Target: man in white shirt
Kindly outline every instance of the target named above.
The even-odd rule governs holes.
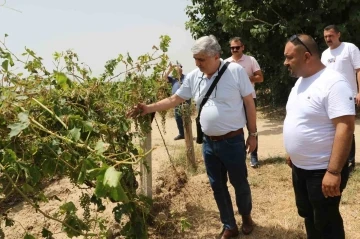
[[[256,147],[256,110],[252,95],[254,90],[244,69],[238,64],[230,63],[218,82],[202,109],[200,116],[201,128],[204,134],[203,141],[203,154],[207,173],[220,214],[220,218],[223,225],[222,239],[227,239],[239,236],[239,231],[235,220],[233,208],[227,185],[228,178],[235,190],[236,204],[242,217],[242,224],[241,229],[244,234],[250,234],[254,227],[251,215],[252,206],[251,191],[247,178],[246,157],[246,148],[250,154]],[[221,70],[225,63],[220,57],[221,47],[214,36],[205,36],[197,39],[191,50],[198,68],[187,74],[181,87],[170,97],[153,104],[147,105],[140,103],[129,113],[130,117],[139,114],[143,115],[153,112],[166,110],[176,106],[188,99],[193,98],[198,108],[209,88]],[[245,142],[243,128],[246,124],[250,133]],[[248,110],[245,116],[244,106]]]
[[[330,25],[324,28],[324,37],[325,41],[329,48],[325,50],[322,54],[321,60],[324,65],[329,68],[337,71],[344,75],[344,76],[348,81],[352,88],[355,99],[355,103],[360,107],[360,83],[359,85],[360,77],[360,52],[357,46],[351,43],[345,42],[341,42],[340,39],[341,34],[339,30],[336,25]],[[352,146],[349,157],[348,161],[350,170],[353,170],[355,166],[355,134],[353,137]]]
[[[285,60],[284,64],[293,77],[299,77],[291,91],[286,107],[286,117],[284,123],[283,133],[285,148],[288,154],[287,163],[292,169],[292,178],[296,203],[299,215],[305,219],[305,226],[308,239],[345,239],[345,233],[342,219],[339,209],[341,193],[346,186],[349,175],[349,168],[345,165],[350,151],[355,122],[355,106],[353,102],[353,92],[349,83],[341,74],[331,69],[326,68],[321,62],[320,55],[317,45],[313,38],[307,35],[293,35],[287,43],[284,52]]]
[[[242,66],[246,71],[253,86],[255,89],[255,83],[263,82],[263,75],[259,65],[257,61],[254,57],[246,55],[243,52],[245,48],[243,41],[240,37],[234,37],[229,40],[232,56],[226,59],[225,61],[233,62],[238,64]],[[257,144],[255,150],[251,153],[250,158],[250,166],[256,169],[259,165],[258,156],[257,151],[258,153],[258,137],[256,137],[256,142]],[[255,90],[252,95],[256,106],[256,95]]]

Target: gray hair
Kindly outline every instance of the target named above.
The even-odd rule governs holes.
[[[205,53],[206,55],[213,56],[219,54],[221,54],[221,47],[218,42],[215,36],[211,35],[207,36],[204,36],[196,40],[196,41],[191,50],[193,54]]]

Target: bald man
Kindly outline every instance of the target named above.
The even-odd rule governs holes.
[[[343,221],[339,211],[341,193],[345,187],[348,179],[349,173],[346,163],[350,150],[355,121],[355,109],[352,89],[348,81],[338,72],[327,68],[322,64],[316,42],[309,35],[293,35],[286,44],[284,53],[285,59],[284,65],[288,68],[290,75],[298,78],[289,96],[286,108],[286,117],[284,123],[283,133],[285,148],[288,154],[287,163],[292,169],[292,178],[296,203],[299,215],[305,219],[305,225],[308,239],[345,239]]]

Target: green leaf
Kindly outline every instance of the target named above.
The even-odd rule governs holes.
[[[83,121],[83,125],[85,133],[86,132],[88,132],[93,130],[93,123],[90,121]]]
[[[4,154],[3,163],[7,164],[11,164],[16,162],[17,158],[17,156],[14,151],[10,149],[6,149]]]
[[[61,206],[60,207],[61,212],[64,213],[68,214],[73,213],[74,213],[78,210],[77,209],[73,202],[70,202],[66,203]]]
[[[27,125],[23,123],[13,123],[15,124],[10,124],[9,123],[8,128],[12,129],[11,130],[9,134],[10,139],[11,138],[17,135],[22,131],[28,127],[30,125]]]
[[[129,201],[127,196],[120,182],[121,177],[123,173],[116,171],[115,167],[109,167],[106,171],[104,176],[103,185],[107,187],[110,192],[110,196],[113,200],[118,201],[128,202]]]
[[[8,70],[9,61],[8,60],[4,60],[2,63],[2,67],[5,71],[9,71]]]
[[[108,186],[111,187],[118,187],[120,183],[121,176],[122,176],[121,172],[117,171],[114,167],[109,167],[106,171],[104,177],[103,184]]]
[[[132,64],[133,62],[133,61],[129,53],[127,53],[127,60],[126,58],[127,63]]]
[[[35,237],[30,234],[26,234],[24,237],[24,239],[37,239]]]
[[[42,237],[48,239],[52,239],[52,237],[53,233],[45,228],[43,228],[41,234],[42,232]]]
[[[108,149],[110,145],[109,143],[105,143],[100,139],[96,144],[95,149],[97,152],[97,154],[101,155],[103,153]]]
[[[8,125],[7,127],[11,129],[11,133],[10,131],[9,136],[11,138],[15,136],[16,136],[30,125],[30,122],[28,118],[28,113],[22,112],[18,114],[18,116],[19,120],[21,121],[13,124]]]
[[[22,188],[25,193],[30,193],[34,192],[34,191],[33,187],[26,183],[23,185],[22,184]]]
[[[8,34],[5,33],[5,37],[8,37]]]
[[[55,75],[55,80],[56,78],[57,83],[61,88],[65,90],[69,88],[69,80],[65,74],[61,72],[57,72]]]
[[[74,127],[73,129],[69,131],[69,136],[72,140],[76,142],[79,141],[81,134],[80,135],[81,129]]]
[[[89,230],[89,228],[87,224],[86,224],[75,215],[67,215],[64,220],[64,221],[67,225],[71,225],[72,228],[68,228],[68,227],[64,225],[63,228],[69,238],[80,236],[80,232],[84,230]],[[74,228],[75,230],[71,229]],[[76,230],[78,231],[75,231]]]

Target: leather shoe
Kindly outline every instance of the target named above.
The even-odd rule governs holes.
[[[251,217],[251,215],[246,215],[248,216],[242,216],[242,220],[243,222],[241,228],[242,232],[244,235],[248,235],[253,231],[254,227],[254,225],[253,221]]]
[[[224,229],[222,235],[221,239],[229,239],[235,237],[236,237],[240,234],[239,233],[238,227],[236,227],[232,229]]]

